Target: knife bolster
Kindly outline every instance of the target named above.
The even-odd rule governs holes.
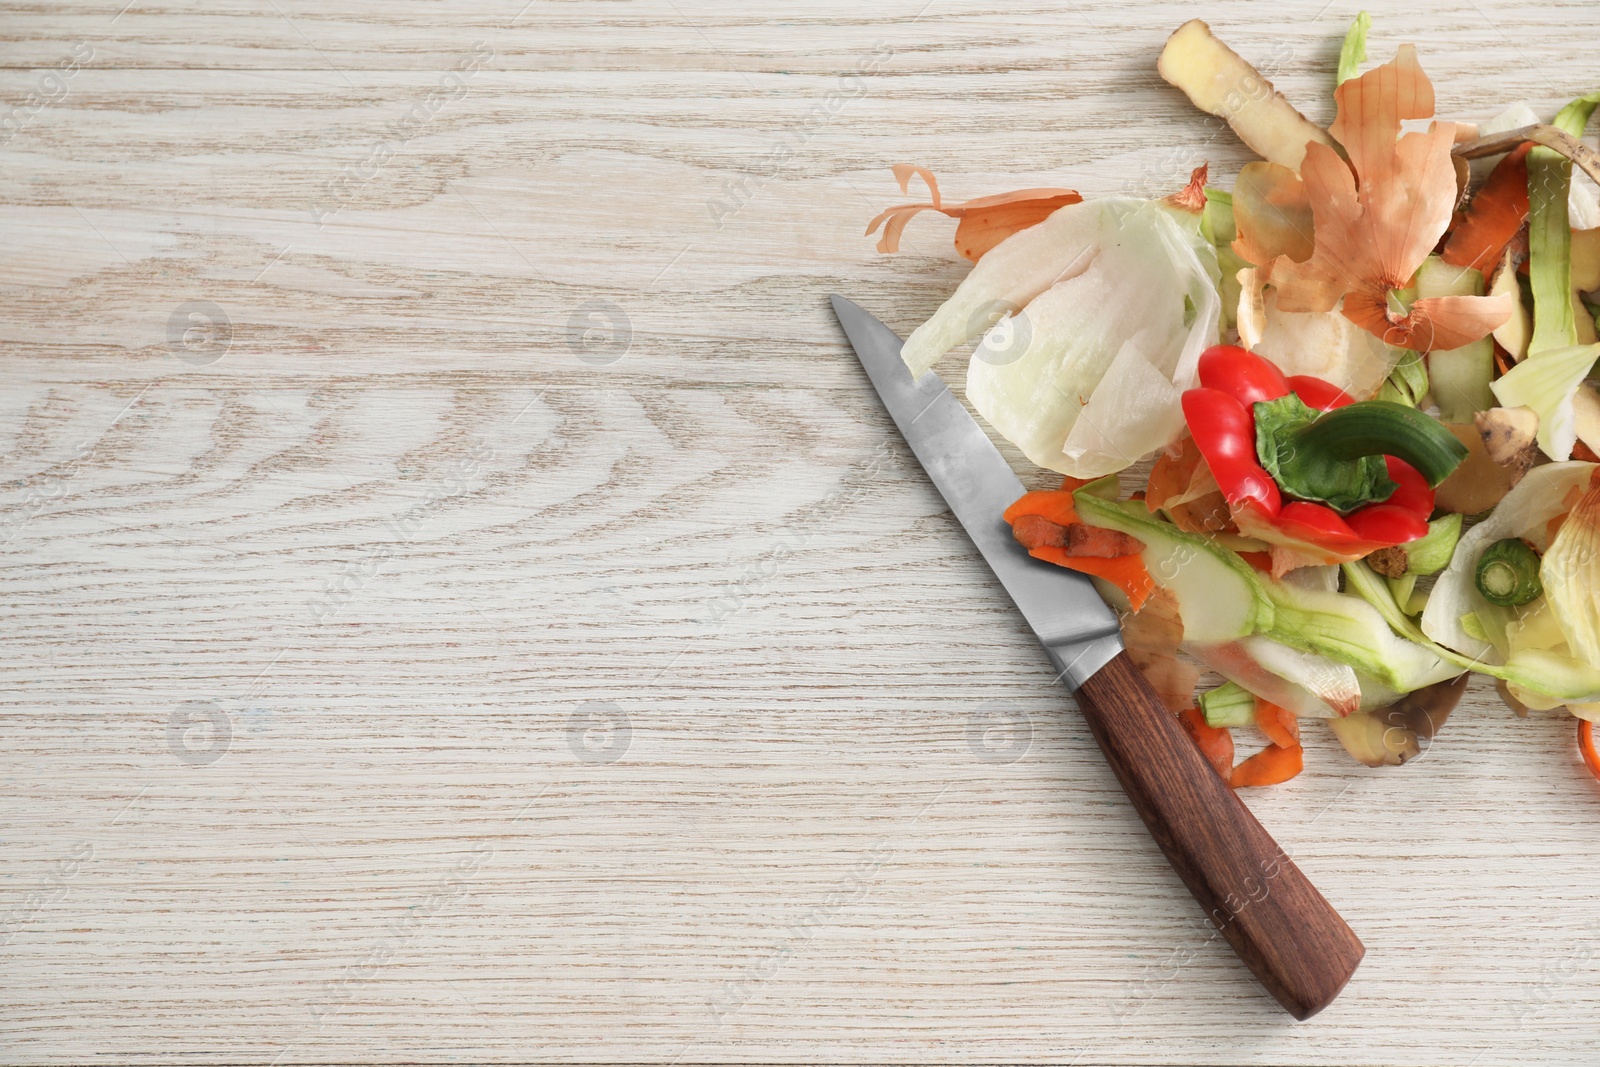
[[[1071,691],[1076,691],[1087,679],[1095,674],[1125,648],[1119,632],[1056,645],[1045,644],[1045,650],[1057,674],[1057,679]]]

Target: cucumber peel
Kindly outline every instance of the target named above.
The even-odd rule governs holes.
[[[1307,442],[1313,427],[1323,415],[1291,392],[1283,397],[1254,404],[1257,457],[1283,490],[1299,499],[1322,502],[1345,514],[1364,504],[1386,500],[1398,486],[1389,478],[1382,454],[1361,455],[1351,459],[1337,454],[1334,448],[1310,446]],[[1385,404],[1385,408],[1397,408],[1403,405]]]
[[[1086,522],[1125,533],[1145,543],[1141,557],[1154,582],[1176,594],[1184,624],[1184,640],[1209,643],[1233,640],[1259,632],[1271,625],[1273,607],[1256,572],[1237,554],[1204,535],[1188,533],[1150,514],[1140,501],[1113,502],[1090,492],[1088,485],[1073,493],[1078,515]]]
[[[1426,359],[1433,397],[1440,410],[1440,419],[1444,422],[1470,422],[1473,414],[1494,407],[1494,397],[1489,387],[1494,376],[1493,343],[1487,337],[1454,349],[1430,351]],[[1438,255],[1429,255],[1417,272],[1414,283],[1416,299],[1458,296],[1481,296],[1484,292],[1484,277],[1477,269],[1446,264]]]
[[[1541,650],[1529,650],[1513,654],[1505,664],[1494,664],[1460,654],[1429,639],[1416,623],[1401,611],[1384,580],[1362,561],[1342,565],[1348,588],[1373,607],[1396,633],[1428,652],[1464,670],[1472,670],[1552,697],[1564,702],[1600,700],[1600,672],[1568,656]]]
[[[1314,454],[1348,462],[1389,455],[1407,462],[1436,487],[1469,455],[1466,446],[1432,417],[1404,404],[1378,400],[1368,400],[1333,409],[1289,431],[1287,452],[1299,463],[1305,462],[1301,457]],[[1258,454],[1267,470],[1274,470],[1262,446],[1261,416],[1270,404],[1283,404],[1282,400],[1256,404],[1258,427]],[[1378,457],[1376,466],[1382,471],[1383,461]]]
[[[1568,211],[1572,165],[1566,157],[1552,149],[1536,145],[1527,156],[1529,200],[1529,278],[1534,300],[1534,332],[1528,348],[1530,356],[1544,350],[1570,347],[1579,343],[1572,306],[1571,233]],[[1600,99],[1600,91],[1575,99],[1560,111],[1551,125],[1574,137],[1580,137]]]
[[[1267,635],[1285,644],[1318,653],[1345,664],[1399,692],[1409,692],[1459,675],[1463,667],[1423,643],[1405,639],[1396,626],[1396,619],[1416,628],[1398,609],[1380,577],[1366,567],[1366,572],[1381,589],[1381,594],[1397,617],[1392,620],[1365,597],[1292,587],[1284,583],[1273,583],[1270,589],[1275,611],[1273,630]],[[1347,577],[1352,565],[1345,564]]]

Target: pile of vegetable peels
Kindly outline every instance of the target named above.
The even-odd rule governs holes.
[[[890,207],[867,228],[890,253],[915,214],[929,209],[957,219],[956,250],[975,265],[950,298],[904,342],[903,359],[920,376],[953,348],[973,342],[965,393],[980,415],[1035,463],[1064,476],[1060,489],[1029,492],[1005,512],[1015,537],[1034,557],[1090,575],[1123,614],[1127,648],[1219,773],[1236,786],[1279,784],[1301,772],[1300,719],[1324,718],[1350,755],[1370,766],[1404,764],[1441,728],[1474,671],[1488,676],[1517,713],[1564,708],[1577,718],[1582,761],[1600,778],[1592,726],[1600,711],[1600,202],[1573,165],[1600,183],[1600,157],[1579,142],[1600,92],[1573,101],[1548,124],[1519,104],[1481,127],[1436,119],[1433,89],[1411,45],[1362,74],[1370,19],[1363,12],[1344,41],[1334,94],[1338,117],[1323,131],[1196,19],[1174,32],[1159,60],[1162,77],[1226,123],[1263,159],[1243,166],[1231,192],[1207,185],[1206,166],[1165,199],[1083,198],[1070,189],[1036,188],[946,205],[927,169],[896,166],[901,190],[920,177],[931,202]],[[1259,732],[1265,747],[1235,763],[1234,729]],[[1197,696],[1204,665],[1225,680]]]

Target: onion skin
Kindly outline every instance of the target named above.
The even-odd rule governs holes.
[[[1342,719],[1329,720],[1330,727],[1351,756],[1368,767],[1399,766],[1421,755],[1421,741],[1432,739],[1443,726],[1465,691],[1470,674],[1464,673],[1454,679],[1437,683],[1404,695],[1387,707],[1353,714]]]
[[[1574,656],[1592,665],[1600,664],[1600,608],[1596,602],[1600,597],[1600,468],[1596,469],[1586,490],[1563,520],[1540,565],[1540,577],[1552,608]]]

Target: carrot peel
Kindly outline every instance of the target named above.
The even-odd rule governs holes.
[[[1297,743],[1289,747],[1280,747],[1276,744],[1271,745],[1232,768],[1231,785],[1236,788],[1242,787],[1275,785],[1290,780],[1303,770],[1303,748]]]
[[[1525,142],[1498,163],[1483,186],[1474,196],[1460,222],[1452,232],[1440,255],[1448,265],[1477,269],[1486,276],[1494,270],[1505,250],[1527,219],[1529,212],[1526,157],[1533,143]]]
[[[1156,586],[1141,558],[1137,554],[1110,558],[1069,555],[1064,548],[1046,545],[1028,551],[1035,558],[1106,580],[1120,588],[1128,597],[1131,609],[1138,611],[1150,597]]]
[[[1141,552],[1145,546],[1141,541],[1124,533],[1078,522],[1062,525],[1035,514],[1023,514],[1017,516],[1012,524],[1013,535],[1017,541],[1030,551],[1040,547],[1062,548],[1068,556],[1110,558],[1132,555]]]
[[[1299,747],[1299,727],[1297,717],[1282,707],[1257,698],[1255,704],[1256,726],[1279,748]]]
[[[1144,543],[1135,537],[1119,531],[1079,523],[1065,527],[1065,546],[1069,554],[1075,556],[1091,556],[1103,558],[1113,558],[1138,554],[1145,548]]]
[[[1139,611],[1155,589],[1154,582],[1137,551],[1144,546],[1132,537],[1115,541],[1098,539],[1097,533],[1081,532],[1075,535],[1079,540],[1077,548],[1069,544],[1070,528],[1077,527],[1084,531],[1097,530],[1082,523],[1076,511],[1071,490],[1065,489],[1041,490],[1026,493],[1006,509],[1004,520],[1013,526],[1013,533],[1033,557],[1109,581],[1126,593],[1132,610]],[[1060,531],[1060,540],[1045,523],[1068,529]],[[1084,547],[1092,544],[1099,555],[1084,554]],[[1121,553],[1108,556],[1103,553],[1123,548]]]
[[[1180,717],[1187,732],[1210,764],[1225,781],[1229,780],[1233,770],[1234,744],[1230,731],[1223,727],[1213,727],[1208,724],[1199,708],[1191,706],[1180,713]]]
[[[1600,780],[1600,751],[1597,751],[1594,736],[1593,723],[1587,720],[1579,720],[1577,736],[1579,750],[1588,769],[1596,778]]]
[[[1081,521],[1077,514],[1071,490],[1039,490],[1026,493],[1006,509],[1002,518],[1009,524],[1015,525],[1021,516],[1037,516],[1060,526],[1067,526]]]

